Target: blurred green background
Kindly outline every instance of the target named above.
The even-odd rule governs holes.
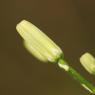
[[[58,68],[57,64],[45,64],[39,61],[29,54],[25,48],[23,47],[22,40],[18,33],[17,33],[15,28],[16,24],[20,21],[24,19],[30,21],[42,30],[60,46],[64,52],[65,57],[68,62],[72,66],[94,84],[95,84],[95,76],[90,75],[84,70],[79,61],[79,57],[84,53],[87,51],[91,53],[95,56],[95,1],[93,0],[1,0],[0,3],[0,56],[0,95],[91,95],[88,92],[75,81],[64,71],[59,68]]]

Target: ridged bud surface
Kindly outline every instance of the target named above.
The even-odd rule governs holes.
[[[27,50],[32,54],[38,59],[45,62],[49,61],[52,62],[56,62],[61,55],[63,54],[61,49],[46,35],[39,29],[34,25],[31,23],[25,20],[23,20],[18,24],[17,24],[16,28],[18,32],[24,40],[24,44]]]

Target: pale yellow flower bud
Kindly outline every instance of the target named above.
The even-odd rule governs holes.
[[[94,74],[95,76],[95,59],[90,53],[86,53],[84,54],[80,57],[80,61],[82,65],[90,74]]]
[[[31,53],[37,58],[42,61],[46,62],[48,61],[52,62],[56,62],[61,56],[63,54],[61,49],[46,35],[39,29],[34,25],[31,23],[25,20],[23,20],[18,24],[17,24],[16,28],[18,32],[22,37],[24,40],[24,44],[27,50]]]

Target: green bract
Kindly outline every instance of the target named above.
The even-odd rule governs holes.
[[[80,57],[80,61],[82,65],[90,74],[94,74],[95,76],[95,59],[90,53],[86,53],[84,54]]]
[[[24,40],[24,44],[27,50],[31,53],[37,58],[42,61],[46,62],[48,61],[52,62],[56,62],[61,56],[63,54],[61,49],[46,35],[39,29],[34,25],[31,23],[25,20],[23,20],[18,24],[17,24],[16,28],[18,32],[22,37]]]

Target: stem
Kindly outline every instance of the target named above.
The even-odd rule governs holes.
[[[59,67],[63,69],[69,73],[69,75],[70,75],[76,80],[87,90],[91,93],[95,94],[95,87],[88,81],[75,70],[70,66],[62,59],[59,59],[58,63]]]

